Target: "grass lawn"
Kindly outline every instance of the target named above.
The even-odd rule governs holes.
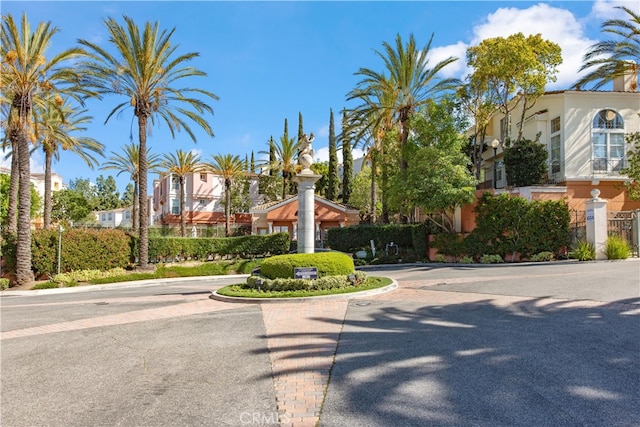
[[[320,290],[272,291],[259,291],[255,289],[244,289],[241,284],[227,286],[218,290],[217,293],[224,296],[234,297],[257,298],[294,298],[341,294],[357,292],[384,287],[392,283],[391,279],[383,277],[376,277],[370,276],[363,285],[344,288]]]

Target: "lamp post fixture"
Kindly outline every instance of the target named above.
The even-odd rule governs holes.
[[[59,275],[61,272],[61,251],[62,243],[61,245],[62,238],[62,234],[64,231],[64,229],[60,223],[59,228],[59,238],[58,253],[57,274]]]
[[[491,146],[493,149],[493,188],[497,190],[497,165],[496,161],[497,153],[497,148],[499,147],[500,143],[499,139],[495,139],[491,142]]]

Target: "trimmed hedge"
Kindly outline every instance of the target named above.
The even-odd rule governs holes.
[[[211,257],[220,256],[249,257],[286,254],[289,250],[290,241],[288,233],[276,233],[268,235],[256,235],[222,238],[209,238],[155,237],[149,239],[149,261],[156,262],[178,257],[184,259],[188,258],[205,260]]]
[[[318,271],[318,277],[344,275],[352,274],[355,270],[353,260],[349,255],[337,252],[323,252],[311,254],[295,254],[274,256],[263,261],[261,265],[261,274],[267,278],[271,279],[282,278],[294,278],[294,268],[299,267],[317,267]]]
[[[284,291],[307,290],[314,290],[337,289],[358,286],[365,283],[367,276],[365,272],[355,271],[351,281],[348,275],[332,276],[325,276],[315,280],[286,278],[266,279],[255,276],[250,276],[242,287],[250,289],[259,289],[263,291]]]
[[[374,225],[366,224],[340,228],[332,228],[328,230],[327,239],[327,244],[330,248],[338,251],[350,253],[361,249],[370,247],[370,241],[373,240],[375,246],[378,251],[383,251],[388,243],[393,242],[403,249],[413,249],[417,255],[426,255],[427,245],[427,235],[431,232],[430,227],[426,224],[421,224],[399,225],[395,224],[383,225]]]

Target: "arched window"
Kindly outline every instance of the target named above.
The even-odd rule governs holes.
[[[622,118],[616,111],[609,109],[599,111],[593,120],[592,129],[592,169],[594,173],[606,173],[618,171],[624,167],[625,146],[624,135],[624,122]]]

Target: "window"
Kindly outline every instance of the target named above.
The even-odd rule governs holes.
[[[179,199],[171,199],[171,213],[174,215],[179,215],[180,213]]]
[[[127,221],[128,220],[131,218],[131,212],[129,210],[125,210],[127,211],[124,211],[124,217]]]
[[[207,174],[205,173],[200,173],[200,179],[201,181],[206,182],[207,180]]]
[[[561,144],[560,121],[560,117],[557,117],[551,120],[551,134],[549,151],[550,159],[550,170],[552,175],[559,174],[561,171]]]
[[[289,227],[285,225],[280,225],[282,226],[273,226],[272,231],[272,233],[277,233],[284,232],[289,233]]]
[[[175,176],[173,176],[172,179],[172,191],[179,191],[180,189],[180,181],[179,177]]]
[[[200,199],[198,203],[198,206],[201,207],[205,207],[207,203],[205,199]]]
[[[113,215],[112,213],[108,213],[108,221],[112,221],[113,219]]]
[[[101,221],[106,221],[106,214],[104,213],[102,214],[101,215]]]
[[[624,123],[621,116],[615,110],[607,109],[599,112],[593,120],[592,131],[592,171],[595,173],[608,173],[618,171],[624,166],[625,149],[624,132]]]

